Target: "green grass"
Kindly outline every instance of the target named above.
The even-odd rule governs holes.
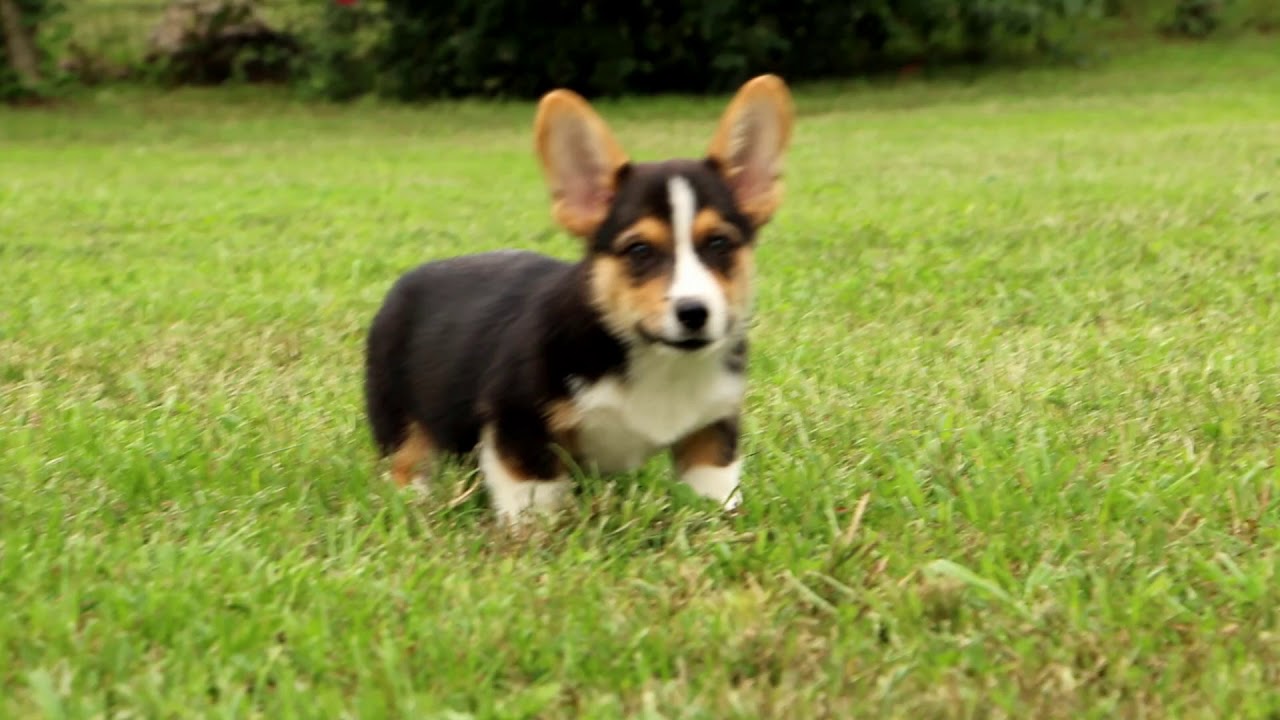
[[[0,113],[0,716],[17,717],[877,717],[1275,717],[1280,711],[1280,469],[1280,71],[1273,40],[1230,45],[1147,47],[1090,71],[1035,70],[960,83],[802,87],[784,210],[763,238],[748,410],[745,513],[730,519],[670,486],[666,459],[624,479],[587,478],[579,505],[527,541],[496,530],[481,493],[451,504],[475,479],[463,464],[444,469],[428,498],[396,493],[375,474],[359,397],[363,331],[397,274],[423,260],[512,245],[573,258],[576,242],[553,229],[530,145],[531,104],[311,107],[240,90],[152,94],[116,89],[59,108]],[[724,99],[626,101],[601,106],[637,158],[700,153]]]

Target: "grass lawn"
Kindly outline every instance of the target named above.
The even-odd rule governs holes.
[[[63,107],[0,113],[0,717],[793,717],[1277,717],[1280,695],[1280,67],[1274,38],[1227,45],[1146,47],[1089,70],[1040,70],[886,88],[855,83],[798,89],[799,121],[783,211],[763,236],[746,431],[745,513],[730,519],[671,485],[665,458],[630,477],[587,478],[577,506],[526,542],[502,535],[464,464],[442,469],[428,498],[399,493],[376,476],[361,407],[362,340],[369,319],[397,274],[426,259],[514,245],[573,258],[577,242],[553,228],[531,147],[532,104],[311,107],[241,89],[161,95],[114,89]],[[725,98],[632,100],[599,106],[636,158],[701,153]]]

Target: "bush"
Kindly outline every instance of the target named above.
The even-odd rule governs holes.
[[[379,63],[377,57],[388,36],[385,8],[377,2],[337,2],[327,0],[319,15],[311,17],[301,30],[301,35],[307,39],[307,50],[299,62],[298,73],[304,94],[338,100],[346,100],[376,89]]]
[[[1034,54],[1052,50],[1101,0],[663,0],[622,3],[609,0],[385,0],[387,36],[370,60],[381,91],[401,99],[469,95],[533,96],[555,86],[567,86],[592,95],[669,91],[722,91],[761,71],[775,71],[793,80],[839,76],[905,61],[959,60],[978,63],[1002,54]]]
[[[1170,16],[1159,29],[1168,34],[1197,38],[1207,37],[1215,31],[1221,23],[1222,5],[1221,0],[1178,0]]]
[[[43,88],[31,86],[18,75],[10,61],[10,50],[6,45],[6,32],[0,32],[0,102],[10,102],[38,95]],[[28,37],[36,38],[38,28],[59,13],[63,9],[60,0],[16,0],[16,4],[22,16]],[[52,70],[47,57],[39,57],[40,61],[46,74]]]
[[[155,76],[169,82],[183,84],[217,84],[232,79],[254,82],[282,81],[288,79],[299,51],[298,44],[292,35],[272,27],[261,17],[259,0],[177,0],[166,8],[160,21],[152,31],[149,51],[145,61]]]
[[[1105,14],[1126,20],[1144,30],[1154,29],[1163,35],[1201,40],[1210,36],[1243,32],[1274,32],[1280,29],[1280,4],[1274,0],[1105,0]]]
[[[282,81],[289,78],[299,51],[298,44],[292,35],[273,28],[261,17],[258,0],[178,0],[169,5],[151,34],[149,51],[145,61],[155,76],[169,82],[183,84],[217,84],[233,79],[254,82]]]

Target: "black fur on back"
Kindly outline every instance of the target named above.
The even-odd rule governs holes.
[[[499,251],[427,263],[405,274],[394,284],[373,321],[367,340],[365,398],[375,443],[384,456],[394,451],[404,439],[409,421],[419,421],[437,450],[466,454],[477,444],[481,425],[491,420],[516,431],[520,442],[531,446],[520,455],[530,457],[547,453],[543,411],[549,401],[569,396],[568,379],[572,375],[591,382],[625,365],[625,349],[602,328],[587,298],[587,267],[523,251]]]

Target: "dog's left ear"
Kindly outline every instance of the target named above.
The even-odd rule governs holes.
[[[552,196],[554,218],[569,232],[584,238],[592,236],[607,216],[620,171],[628,164],[628,159],[603,120],[582,97],[572,91],[561,89],[552,91],[543,97],[539,104],[534,128],[536,149]]]
[[[708,153],[732,189],[740,209],[757,228],[768,222],[781,203],[781,173],[782,159],[789,142],[793,123],[794,109],[790,93],[782,79],[774,75],[761,75],[744,84],[724,113],[709,148]]]

